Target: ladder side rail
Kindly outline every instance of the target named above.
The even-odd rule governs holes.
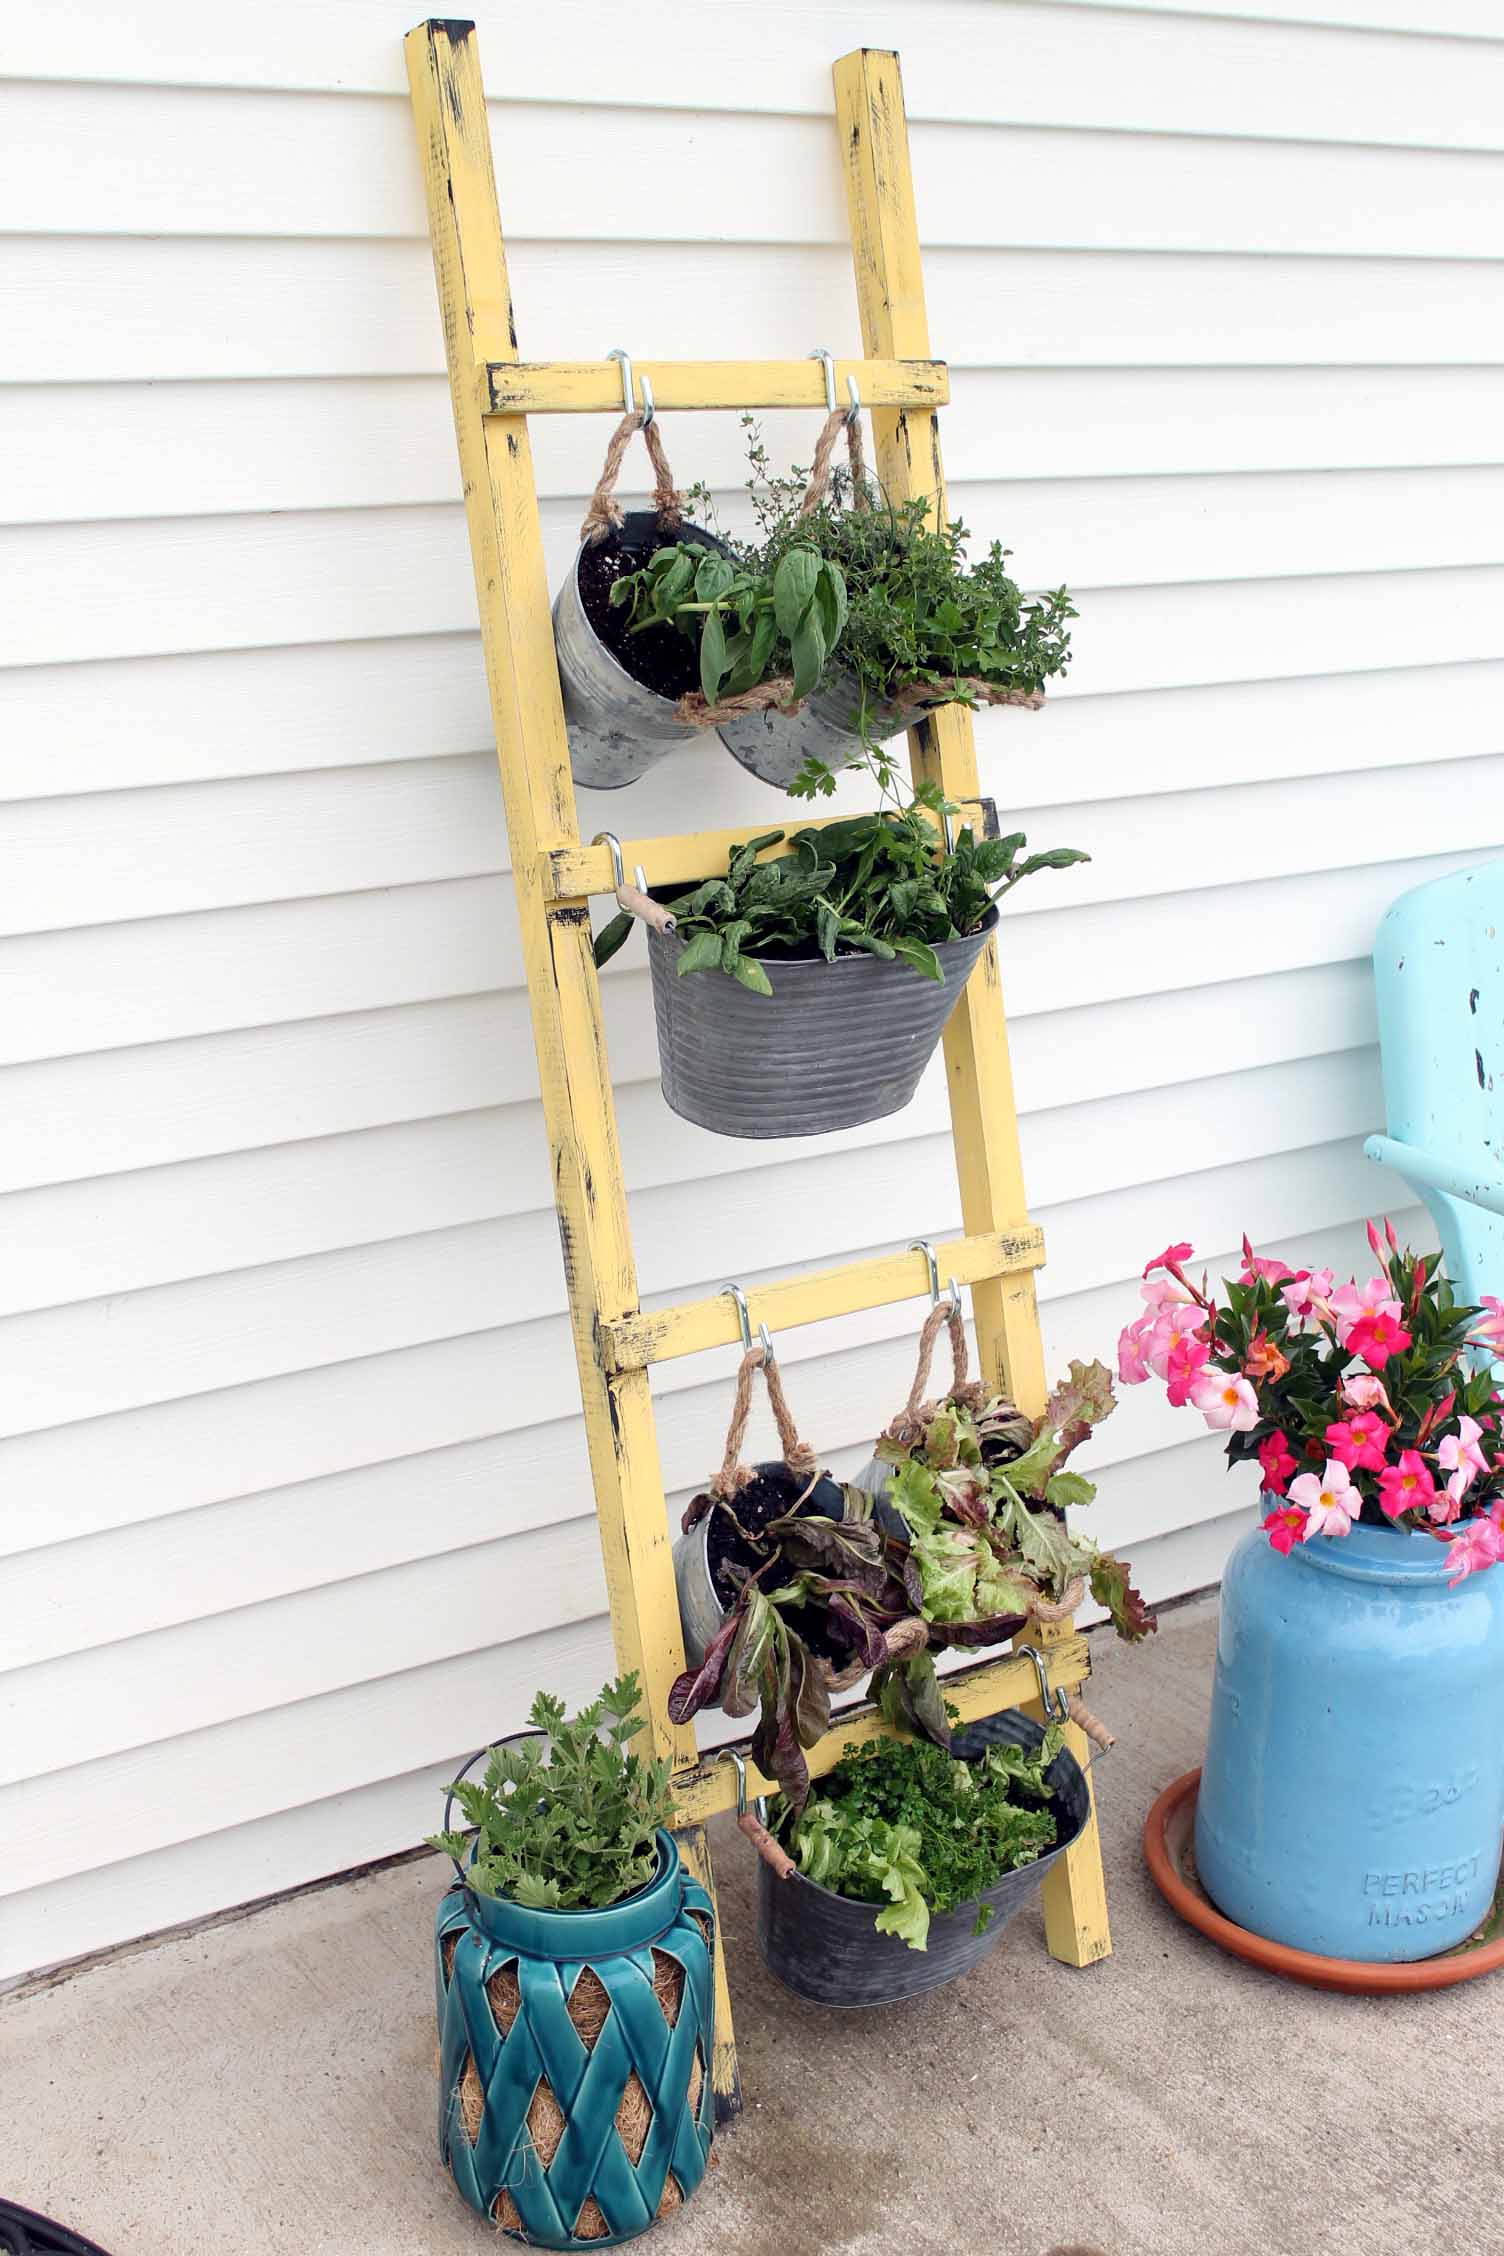
[[[931,350],[899,58],[887,51],[859,50],[839,60],[833,73],[864,349],[872,358],[927,358]],[[1010,1055],[995,934],[983,954],[946,1031],[944,1046],[964,1228],[970,1235],[1023,1226],[1028,1220]],[[1026,1270],[978,1282],[971,1290],[982,1371],[1033,1415],[1045,1406],[1046,1383],[1033,1272]],[[1044,1879],[1047,1947],[1065,1962],[1081,1966],[1108,1955],[1111,1947],[1095,1802],[1080,1838]],[[880,410],[873,416],[879,476],[894,501],[924,497],[938,522],[945,521],[946,501],[937,416],[932,408]],[[922,722],[909,736],[913,779],[937,783],[950,799],[973,800],[979,789],[972,714],[953,703]],[[1073,1633],[1063,1624],[1030,1626],[1029,1638],[1047,1652]],[[1078,1727],[1068,1725],[1066,1741],[1085,1768],[1090,1750]]]

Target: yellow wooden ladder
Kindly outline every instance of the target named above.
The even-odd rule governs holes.
[[[693,1730],[668,1721],[665,1695],[685,1663],[648,1372],[651,1363],[736,1341],[739,1320],[726,1296],[643,1313],[639,1295],[591,937],[589,897],[614,889],[611,849],[579,840],[527,421],[530,414],[620,411],[622,378],[617,362],[526,363],[519,360],[474,26],[433,19],[406,38],[542,1092],[618,1665],[640,1673],[657,1750],[672,1763],[681,1851],[713,1895],[705,1822],[735,1800],[732,1766],[700,1761]],[[873,412],[880,480],[895,502],[922,495],[943,518],[944,492],[935,407],[949,398],[946,368],[931,358],[898,57],[863,49],[834,65],[835,97],[865,355],[835,364],[843,397],[848,374]],[[1036,1414],[1046,1394],[1033,1279],[1044,1241],[1027,1214],[996,941],[990,941],[949,1023],[944,1048],[965,1236],[937,1247],[940,1272],[970,1286],[982,1375]],[[662,409],[825,408],[825,374],[812,359],[787,362],[639,362]],[[929,1279],[925,1256],[912,1250],[775,1283],[750,1294],[752,1321],[781,1329],[921,1295]],[[1048,1949],[1078,1967],[1111,1949],[1096,1816],[1043,1882]],[[910,732],[912,772],[958,803],[978,800],[971,712],[950,704]],[[1015,1654],[948,1675],[946,1693],[968,1720],[1012,1704],[1041,1712],[1034,1665]],[[712,874],[747,830],[623,841],[623,858],[665,884]],[[1089,1671],[1085,1638],[1065,1623],[1030,1625],[1053,1687],[1076,1688]],[[737,2061],[723,1955],[718,1951],[714,2085],[723,2118],[739,2105]],[[813,1774],[830,1768],[846,1743],[887,1728],[871,1713],[839,1722],[808,1756]],[[1084,1763],[1086,1742],[1073,1725],[1066,1736]],[[753,1792],[769,1786],[750,1765]]]

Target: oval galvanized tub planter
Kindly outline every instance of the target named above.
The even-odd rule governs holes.
[[[837,771],[862,756],[861,691],[854,676],[843,672],[817,686],[795,714],[785,714],[773,709],[753,713],[722,725],[718,733],[726,747],[743,767],[770,785],[786,790],[810,757]],[[869,735],[884,742],[904,732],[927,712],[946,700],[938,696],[922,704],[868,704],[866,718]]]
[[[684,944],[678,935],[647,931],[663,1095],[673,1111],[716,1134],[755,1139],[823,1134],[891,1114],[907,1105],[998,919],[995,907],[977,932],[937,947],[945,982],[931,982],[899,960],[885,961],[865,954],[797,960],[763,959],[774,993],[757,995],[714,969],[679,976],[677,966]]]
[[[618,789],[636,780],[676,745],[707,737],[713,732],[689,726],[676,717],[674,701],[637,682],[599,638],[585,610],[577,580],[583,545],[577,552],[553,606],[555,644],[569,742],[571,771],[577,785],[599,790]],[[662,528],[652,511],[627,512],[615,537],[620,545],[649,554],[663,542]],[[724,543],[703,529],[686,522],[676,535],[729,554]]]
[[[782,1880],[764,1863],[759,1863],[759,1948],[769,1972],[788,1989],[809,2002],[832,2007],[860,2008],[890,2005],[932,1990],[970,1971],[995,1948],[1009,1920],[1025,1905],[1050,1868],[1074,1842],[1090,1816],[1090,1800],[1085,1776],[1072,1754],[1063,1749],[1048,1774],[1057,1829],[1057,1844],[1035,1862],[1005,1874],[977,1900],[931,1918],[927,1949],[921,1953],[874,1927],[879,1905],[843,1897],[798,1873]],[[960,1759],[977,1758],[989,1745],[1012,1743],[1035,1749],[1043,1739],[1043,1727],[1018,1709],[1009,1709],[956,1733],[951,1750]],[[992,1908],[987,1924],[977,1933],[978,1902]]]

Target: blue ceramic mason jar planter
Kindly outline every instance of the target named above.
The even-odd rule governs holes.
[[[1315,1537],[1281,1558],[1256,1529],[1235,1549],[1224,1576],[1211,1727],[1196,1809],[1195,1852],[1199,1880],[1224,1915],[1255,1934],[1303,1951],[1361,1961],[1392,1962],[1429,1958],[1462,1942],[1487,1915],[1496,1886],[1504,1819],[1504,1569],[1490,1568],[1449,1589],[1446,1550],[1430,1535],[1359,1524],[1345,1539]]]
[[[439,2135],[441,2156],[467,2203],[529,2245],[558,2249],[606,2247],[634,2237],[693,2193],[704,2175],[713,2132],[713,1915],[707,1892],[685,1875],[673,1837],[660,1830],[658,1872],[646,1889],[598,1912],[533,1910],[456,1885],[441,1900],[436,1919],[436,1979],[441,2048]]]

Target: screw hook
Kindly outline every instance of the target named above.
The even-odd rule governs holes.
[[[848,374],[847,385],[849,404],[846,419],[847,425],[854,425],[859,418],[862,405],[857,380],[854,374]]]
[[[606,356],[619,363],[622,381],[623,403],[623,414],[630,416],[636,411],[633,393],[634,381],[632,360],[625,348],[612,348]]]
[[[935,1252],[929,1241],[923,1239],[911,1242],[908,1250],[923,1252],[928,1270],[928,1288],[933,1305],[939,1305],[943,1299],[947,1300],[952,1308],[959,1312],[961,1305],[959,1289],[953,1276],[947,1279],[945,1291],[942,1296]]]
[[[754,1344],[749,1309],[745,1294],[739,1284],[730,1281],[721,1288],[721,1293],[732,1296],[737,1312],[744,1352],[750,1352]],[[758,1325],[758,1341],[763,1351],[765,1369],[774,1366],[776,1358],[768,1326],[765,1322]]]
[[[821,362],[824,371],[827,413],[834,413],[837,405],[834,357],[827,348],[817,348],[807,356]]]
[[[1069,1695],[1061,1688],[1051,1688],[1044,1656],[1033,1645],[1022,1645],[1014,1648],[1018,1657],[1029,1659],[1033,1664],[1038,1682],[1039,1696],[1046,1723],[1054,1722],[1063,1724],[1070,1719]]]
[[[638,378],[638,382],[642,403],[643,422],[642,427],[645,432],[654,422],[656,411],[651,381],[645,373]]]

